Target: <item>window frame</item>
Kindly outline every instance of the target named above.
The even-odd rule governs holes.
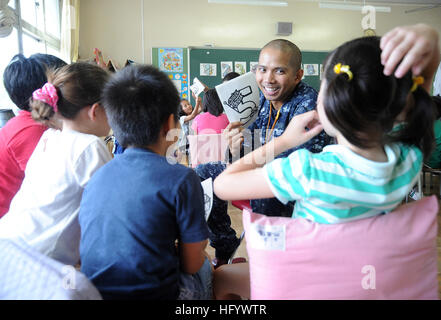
[[[61,48],[61,26],[62,4],[62,0],[57,0],[59,4],[58,8],[59,8],[58,16],[60,28],[60,40],[50,34],[44,31],[39,30],[38,28],[22,18],[21,13],[21,5],[20,0],[14,0],[15,8],[9,7],[15,13],[17,20],[13,27],[17,29],[17,33],[19,53],[24,54],[23,39],[23,35],[29,36],[33,39],[38,42],[43,42],[47,53],[48,46],[57,51],[60,52]],[[46,0],[39,0],[43,5],[44,27],[46,30],[46,23],[47,17],[45,9],[46,7]]]

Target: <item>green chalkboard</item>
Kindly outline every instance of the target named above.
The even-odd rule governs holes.
[[[320,67],[327,56],[329,52],[309,51],[302,51],[302,62],[304,73],[304,77],[303,81],[319,91],[321,81],[320,78],[320,74],[321,72]],[[314,68],[314,70],[311,70],[308,65],[312,65]],[[317,75],[308,75],[308,71]]]
[[[236,71],[234,66],[238,62],[246,62],[246,72],[250,71],[251,67],[250,63],[258,61],[260,49],[234,49],[200,48],[189,48],[190,84],[192,84],[195,77],[196,77],[210,88],[213,88],[217,85],[221,84],[222,80],[222,69],[221,64],[224,62],[231,62],[233,69],[232,71]],[[313,51],[302,51],[302,63],[310,70],[312,69],[307,65],[311,65],[315,68],[311,73],[317,75],[308,75],[306,69],[303,81],[314,87],[318,91],[320,87],[320,67],[329,52]],[[211,64],[216,65],[216,75],[210,76],[201,75],[201,65],[206,65]]]

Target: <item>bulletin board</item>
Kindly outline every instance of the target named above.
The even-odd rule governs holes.
[[[180,95],[181,99],[189,99],[189,85],[188,62],[188,48],[178,48],[158,47],[156,48],[152,48],[152,65],[158,68],[162,71],[166,73],[173,82],[177,88]]]
[[[241,67],[245,73],[251,71],[252,65],[258,62],[259,55],[261,49],[232,49],[210,48],[189,48],[190,71],[189,75],[190,85],[192,84],[195,77],[211,88],[213,88],[222,82],[223,75],[226,71],[228,64],[231,66],[231,70],[240,73]],[[302,51],[302,64],[305,75],[302,81],[310,85],[318,91],[320,87],[321,76],[320,68],[329,52],[315,51]]]
[[[238,72],[241,71],[245,73],[250,71],[250,63],[257,62],[259,57],[260,49],[227,49],[205,48],[189,48],[190,64],[190,80],[192,85],[195,76],[202,82],[210,88],[212,88],[222,83],[223,74],[234,71]],[[228,64],[231,68],[229,71],[227,67]],[[237,63],[237,69],[235,68]],[[194,103],[193,98],[192,101]]]

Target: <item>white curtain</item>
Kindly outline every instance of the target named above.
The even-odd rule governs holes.
[[[13,26],[16,21],[15,12],[8,7],[9,0],[0,0],[0,38],[9,36],[12,32],[13,30]]]
[[[61,32],[61,54],[63,59],[69,63],[78,61],[79,37],[79,12],[80,0],[63,0],[62,5]]]

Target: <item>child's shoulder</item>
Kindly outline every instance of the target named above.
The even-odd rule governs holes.
[[[145,172],[154,172],[158,174],[174,175],[179,176],[191,174],[193,173],[193,170],[176,162],[175,158],[169,158],[155,153],[147,149],[137,148],[129,148],[124,151],[124,154],[116,155],[113,161],[116,162],[124,162],[124,164],[130,166],[134,170],[142,170]]]

